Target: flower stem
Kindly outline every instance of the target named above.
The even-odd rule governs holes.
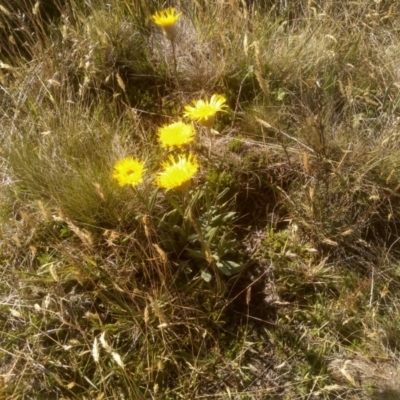
[[[209,127],[207,127],[206,130],[208,138],[209,144],[208,158],[210,159],[211,158],[212,144],[212,135],[211,128]]]
[[[182,101],[182,92],[179,81],[178,76],[177,65],[176,50],[176,46],[174,38],[172,41],[171,39],[172,51],[174,67],[174,73],[177,86],[181,99],[181,103]]]

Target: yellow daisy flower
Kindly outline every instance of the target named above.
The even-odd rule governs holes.
[[[194,107],[190,106],[185,106],[185,111],[184,116],[188,117],[193,120],[197,121],[199,124],[208,128],[211,128],[214,122],[216,113],[219,111],[225,111],[227,105],[223,104],[227,101],[223,95],[214,94],[209,101],[201,100],[194,101]]]
[[[162,163],[163,171],[157,174],[155,182],[157,186],[167,189],[167,190],[180,187],[184,184],[189,182],[191,178],[195,175],[199,167],[197,159],[192,153],[187,156],[183,155],[178,155],[177,161],[173,155],[170,156],[168,161]]]
[[[152,17],[153,21],[163,29],[163,33],[166,38],[170,40],[174,40],[177,34],[176,24],[182,14],[182,12],[175,14],[175,8],[171,7],[164,10],[156,12]]]
[[[158,133],[159,137],[158,139],[162,147],[171,147],[175,146],[180,147],[193,141],[194,139],[194,130],[192,125],[184,123],[180,121],[167,125],[162,126],[164,127],[159,128]]]
[[[141,161],[132,157],[127,157],[116,162],[115,166],[114,164],[113,178],[117,180],[119,185],[122,186],[128,185],[135,186],[142,182],[143,178],[144,168],[144,162]]]

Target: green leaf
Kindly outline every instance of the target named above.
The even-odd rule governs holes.
[[[231,221],[232,219],[236,214],[236,212],[226,212],[228,213],[223,213],[216,216],[211,219],[210,224],[215,226],[216,225],[220,225],[223,223],[227,223]]]
[[[158,191],[159,190],[155,190],[153,194],[150,198],[150,199],[149,203],[148,208],[150,214],[153,210],[157,199]]]
[[[206,282],[210,282],[212,278],[212,276],[207,270],[203,269],[202,271],[201,269],[201,278]]]
[[[173,207],[178,211],[181,216],[184,216],[184,212],[180,205],[169,195],[166,192],[165,196],[167,200],[171,205]]]
[[[280,90],[279,88],[276,94],[276,97],[277,101],[282,101],[286,95],[287,94],[284,90],[280,88]]]
[[[225,195],[229,192],[230,188],[225,188],[223,191],[218,194],[217,199],[219,200],[223,199]]]
[[[233,261],[223,260],[222,261],[218,261],[216,264],[219,269],[224,275],[229,276],[230,276],[239,272],[243,267],[239,264]]]
[[[209,227],[205,235],[205,238],[208,239],[209,244],[212,240],[213,240],[215,236],[218,232],[219,228],[217,227]]]
[[[188,249],[186,249],[187,254],[191,257],[193,258],[205,260],[206,259],[205,255],[203,251]]]

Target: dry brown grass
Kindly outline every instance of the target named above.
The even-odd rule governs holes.
[[[1,397],[13,399],[83,398],[344,399],[398,397],[398,388],[387,379],[376,379],[376,371],[397,371],[399,363],[399,187],[398,104],[400,54],[397,33],[400,8],[396,1],[337,2],[333,1],[255,1],[181,2],[177,6],[184,14],[179,23],[180,34],[175,43],[176,69],[172,46],[149,20],[156,7],[140,0],[132,2],[111,1],[106,5],[76,1],[55,5],[53,19],[40,19],[27,2],[0,10],[2,28],[0,61],[1,147],[0,307]],[[149,176],[137,192],[118,187],[110,175],[115,161],[129,154],[144,158],[149,172],[156,171],[165,154],[157,147],[156,127],[179,117],[186,103],[218,92],[227,97],[230,112],[218,116],[212,135],[200,129],[193,149],[202,166],[189,195],[156,191]],[[225,276],[228,266],[237,273]]]

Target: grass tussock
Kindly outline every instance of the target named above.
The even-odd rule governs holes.
[[[77,1],[17,2],[14,6],[0,5],[0,160],[1,164],[0,225],[0,397],[11,399],[198,399],[386,399],[399,397],[400,254],[399,235],[400,148],[398,144],[400,64],[398,31],[400,7],[395,0],[358,2],[271,1],[179,2],[176,6],[178,35],[173,41],[150,17],[166,5],[137,1],[84,2]],[[221,101],[194,121],[195,139],[175,148],[162,145],[159,128],[180,120],[191,123],[183,114],[199,100],[210,100],[215,93]],[[130,156],[144,165],[144,173],[132,185],[113,179],[116,162]],[[167,191],[159,185],[161,173],[172,188]]]

